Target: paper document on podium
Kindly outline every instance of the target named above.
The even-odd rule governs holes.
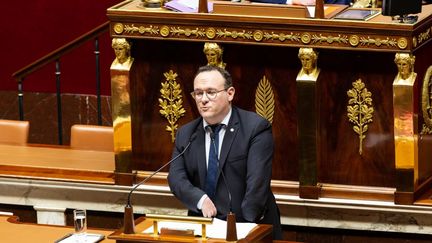
[[[178,12],[194,13],[198,13],[199,0],[173,0],[166,3],[164,4],[165,8]],[[209,1],[208,2],[208,11],[211,12],[213,11],[213,3]]]
[[[159,232],[161,228],[165,228],[179,230],[194,230],[194,234],[199,236],[202,234],[201,229],[201,224],[197,224],[178,222],[171,222],[163,221],[158,223]],[[222,239],[226,237],[226,229],[227,225],[226,221],[214,218],[213,223],[206,226],[207,233],[207,237],[212,238],[220,238]],[[236,223],[237,237],[240,239],[245,238],[249,233],[257,224],[253,223]],[[153,233],[153,225],[142,232],[143,233]]]

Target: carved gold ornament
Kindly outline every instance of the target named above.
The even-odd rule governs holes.
[[[258,42],[259,42],[263,39],[264,35],[262,31],[258,30],[256,31],[254,31],[253,36],[254,40]]]
[[[160,30],[160,35],[164,37],[167,37],[170,33],[169,27],[167,26],[162,26]]]
[[[301,36],[301,39],[302,43],[307,44],[309,44],[311,42],[311,38],[312,38],[310,34],[306,32],[307,33],[303,33]]]
[[[288,34],[283,33],[279,33],[279,34],[273,32],[269,33],[268,32],[264,32],[264,39],[267,40],[278,40],[282,42],[287,41],[299,42],[301,39],[300,35],[298,33],[294,33],[292,32]]]
[[[345,36],[340,35],[336,36],[330,36],[332,35],[325,36],[321,34],[317,35],[316,34],[312,35],[312,43],[314,44],[318,43],[327,42],[328,44],[332,44],[334,42],[340,43],[340,44],[344,43],[344,44],[348,43],[348,37],[344,35]]]
[[[173,38],[204,41],[209,40],[217,41],[221,40],[225,41],[242,40],[246,41],[265,42],[293,45],[297,46],[301,44],[307,45],[312,44],[319,46],[325,46],[334,45],[338,47],[349,47],[353,48],[364,47],[375,49],[392,49],[397,50],[406,49],[409,45],[408,40],[404,37],[399,37],[375,35],[370,35],[354,34],[349,36],[342,33],[326,33],[318,31],[312,32],[298,32],[292,31],[280,32],[276,30],[270,29],[242,28],[221,28],[217,26],[211,26],[204,28],[195,25],[191,26],[185,26],[166,24],[162,25],[152,24],[144,24],[137,26],[133,24],[125,23],[118,23],[112,26],[114,34],[121,35],[144,35],[151,38],[169,37]],[[430,38],[430,34],[432,27],[428,27],[427,30],[412,38],[413,46],[415,47]]]
[[[391,39],[388,37],[384,39],[379,38],[361,37],[360,40],[361,45],[367,46],[372,45],[374,45],[378,47],[382,45],[396,47],[397,45],[397,43],[396,39],[393,38]]]
[[[159,31],[159,27],[150,25],[149,27],[140,26],[138,27],[134,26],[134,24],[130,25],[125,25],[124,28],[124,34],[132,34],[135,32],[137,32],[141,34],[153,34],[153,35],[161,33]]]
[[[431,38],[432,27],[429,28],[424,31],[425,32],[419,33],[417,37],[413,37],[413,43],[414,47],[418,47],[416,46],[419,45],[428,40]]]
[[[270,83],[265,76],[260,80],[260,81],[257,88],[255,96],[255,105],[256,113],[268,120],[271,124],[273,122],[274,110],[275,107],[274,96],[271,84]]]
[[[251,31],[247,31],[243,30],[239,31],[234,30],[232,31],[225,29],[221,30],[219,28],[216,32],[217,35],[220,39],[220,37],[224,37],[225,38],[230,37],[234,39],[240,38],[241,39],[252,39],[253,34]]]
[[[404,49],[408,46],[408,42],[406,38],[399,38],[397,44],[400,49]]]
[[[421,134],[432,134],[432,66],[429,66],[429,67],[426,72],[423,82],[422,92],[422,96],[421,100],[423,117],[424,122]]]
[[[207,38],[211,39],[215,38],[216,34],[216,30],[213,28],[209,28],[206,30],[206,34]]]
[[[166,131],[171,132],[171,139],[173,143],[175,140],[175,134],[178,127],[177,121],[180,117],[184,116],[185,110],[182,106],[183,101],[182,98],[182,91],[179,83],[175,82],[178,75],[171,70],[165,73],[164,74],[166,81],[161,83],[161,87],[160,91],[161,95],[161,98],[159,98],[159,105],[162,109],[159,111],[161,115],[165,117],[169,123],[166,127]]]
[[[349,38],[349,42],[351,46],[357,46],[359,43],[359,37],[356,35],[351,35]]]
[[[124,28],[123,24],[119,23],[116,23],[113,28],[115,33],[117,34],[121,34],[123,32]]]
[[[362,155],[362,145],[363,141],[366,137],[365,133],[368,131],[368,126],[367,124],[373,121],[373,114],[374,110],[372,106],[372,94],[367,89],[361,79],[359,79],[352,83],[353,88],[347,91],[347,94],[349,98],[347,109],[347,115],[350,122],[354,124],[353,129],[359,136],[359,154]]]

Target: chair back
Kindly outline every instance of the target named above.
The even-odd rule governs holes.
[[[76,124],[71,127],[71,134],[70,147],[74,149],[90,150],[103,151],[114,151],[113,127],[108,126],[88,125]]]
[[[0,143],[5,144],[23,145],[27,144],[28,140],[29,130],[29,121],[9,120],[0,119]]]

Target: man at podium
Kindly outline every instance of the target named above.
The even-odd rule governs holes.
[[[172,156],[174,157],[183,152],[185,153],[171,164],[168,177],[169,185],[173,193],[188,209],[189,215],[195,216],[216,217],[225,220],[228,213],[233,212],[236,216],[237,222],[250,222],[273,225],[273,239],[281,239],[282,237],[279,212],[270,185],[272,169],[273,145],[272,127],[268,121],[255,113],[243,110],[231,105],[235,92],[230,74],[222,68],[209,65],[200,68],[194,79],[194,90],[191,94],[195,100],[201,117],[183,126],[178,130]]]

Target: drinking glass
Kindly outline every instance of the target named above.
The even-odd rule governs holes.
[[[85,236],[87,228],[86,211],[87,210],[81,209],[76,209],[73,211],[74,215],[74,221],[75,233],[79,242],[85,242]]]

